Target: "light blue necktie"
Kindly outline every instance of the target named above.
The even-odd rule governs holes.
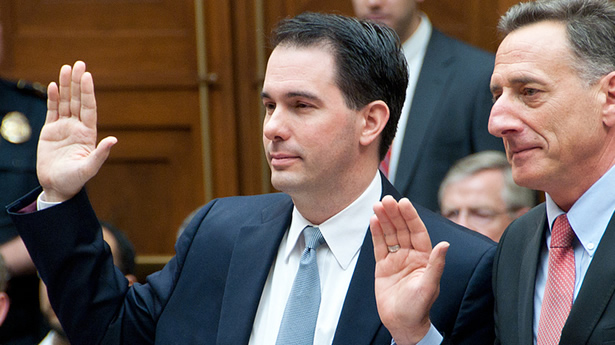
[[[317,227],[307,226],[303,231],[306,247],[302,254],[299,267],[285,309],[277,339],[276,345],[309,345],[313,344],[315,330],[321,298],[320,287],[320,282],[317,263],[316,250],[325,241],[320,231]]]

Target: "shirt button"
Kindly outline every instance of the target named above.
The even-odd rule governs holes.
[[[589,250],[593,250],[595,246],[593,243],[588,243],[587,247]]]

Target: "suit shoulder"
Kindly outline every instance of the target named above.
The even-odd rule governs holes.
[[[0,89],[3,92],[12,92],[21,95],[25,97],[30,97],[41,100],[46,100],[47,96],[46,89],[44,85],[40,83],[36,82],[30,82],[26,80],[22,79],[15,81],[4,79],[0,79]]]
[[[483,49],[465,42],[459,39],[450,36],[434,28],[432,34],[432,40],[435,42],[439,42],[442,44],[450,45],[451,46],[466,53],[475,54],[476,56],[480,56],[484,58],[494,59],[494,54]]]
[[[199,212],[211,222],[230,222],[235,224],[244,222],[248,223],[252,222],[265,216],[274,217],[278,215],[288,213],[292,208],[292,199],[287,194],[281,193],[266,194],[249,196],[238,196],[226,197],[213,200],[203,207]]]
[[[533,208],[525,214],[513,221],[508,227],[505,232],[503,236],[510,237],[524,237],[530,233],[534,233],[536,230],[546,218],[546,207],[544,202]]]

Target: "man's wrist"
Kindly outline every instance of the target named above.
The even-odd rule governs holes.
[[[56,201],[47,201],[46,194],[44,190],[38,197],[37,200],[37,210],[43,210],[50,207],[60,204],[62,202]]]

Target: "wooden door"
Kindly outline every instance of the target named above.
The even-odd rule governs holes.
[[[99,139],[111,134],[120,139],[108,160],[94,179],[87,184],[87,190],[99,218],[109,221],[125,231],[134,244],[141,261],[150,257],[165,257],[172,254],[177,229],[186,215],[205,202],[204,172],[200,98],[199,88],[202,82],[198,74],[194,0],[78,1],[29,1],[1,0],[0,15],[4,30],[5,52],[0,70],[5,77],[26,79],[46,84],[56,79],[61,64],[71,64],[78,59],[85,61],[94,78],[99,112]]]

